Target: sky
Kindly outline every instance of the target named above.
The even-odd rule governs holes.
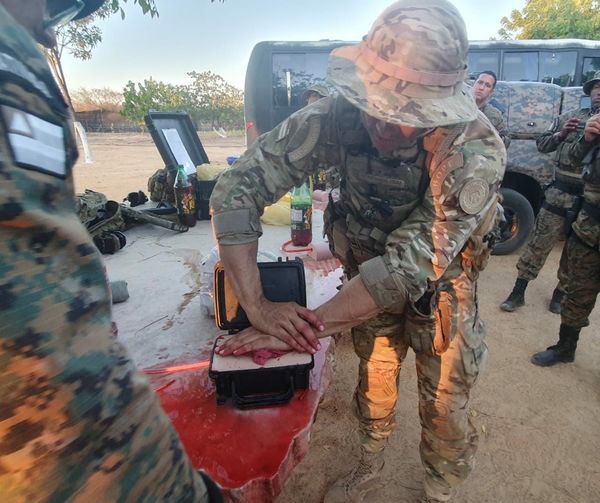
[[[175,84],[188,83],[187,71],[210,71],[220,75],[231,84],[242,89],[249,56],[256,43],[267,40],[305,41],[327,39],[356,41],[369,31],[371,24],[391,2],[386,0],[227,0],[223,3],[206,0],[156,0],[160,17],[143,16],[139,7],[130,0],[125,8],[126,16],[123,21],[118,14],[97,24],[103,32],[103,41],[94,51],[92,59],[88,61],[78,60],[67,54],[62,58],[68,85],[72,89],[109,87],[120,92],[129,80],[137,83],[149,78]],[[451,0],[461,13],[466,23],[469,40],[485,40],[497,35],[501,18],[509,15],[513,9],[521,10],[525,5],[525,0]]]

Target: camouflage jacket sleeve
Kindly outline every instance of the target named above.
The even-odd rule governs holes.
[[[561,117],[556,117],[552,123],[549,129],[540,135],[536,140],[536,144],[539,152],[543,153],[547,153],[554,152],[562,140],[560,139],[559,134],[560,131],[564,122],[561,122]]]
[[[577,130],[568,134],[566,138],[561,139],[559,134],[563,127],[566,121],[572,118],[578,118],[584,121],[587,115],[587,110],[574,110],[561,115],[555,119],[549,129],[540,135],[536,140],[538,151],[545,153],[549,153],[559,150],[555,156],[555,160],[561,164],[565,164],[566,157],[562,154],[561,150],[569,144],[578,140],[581,135],[581,131]]]
[[[573,142],[567,146],[566,154],[573,165],[580,166],[588,153],[595,147],[600,143],[600,138],[590,142],[585,141],[583,134],[578,141]]]
[[[505,169],[506,151],[498,136],[492,132],[487,123],[480,119],[469,124],[465,132],[459,136],[445,159],[429,167],[430,184],[422,202],[399,228],[389,234],[386,244],[386,253],[361,264],[359,270],[364,283],[381,309],[401,313],[408,299],[415,301],[426,291],[428,284],[442,279],[448,268],[457,258],[469,239],[488,211],[494,211],[497,201],[497,193]]]
[[[501,111],[494,107],[488,104],[484,108],[482,111],[497,131],[504,144],[507,149],[510,144],[510,140],[511,141],[508,129],[505,124],[504,118]]]
[[[227,245],[232,244],[244,244],[257,240],[262,233],[259,218],[266,206],[275,202],[293,187],[298,185],[317,169],[320,160],[326,159],[328,165],[337,164],[336,155],[337,149],[328,147],[326,139],[330,126],[328,120],[333,101],[329,98],[324,98],[298,111],[269,132],[259,137],[243,156],[221,175],[213,191],[210,202],[212,213],[213,230],[219,243]]]

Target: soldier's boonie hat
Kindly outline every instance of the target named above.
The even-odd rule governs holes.
[[[329,95],[329,91],[325,85],[321,84],[313,84],[313,85],[306,89],[303,94],[303,100],[306,101],[308,97],[311,93],[315,93],[318,94],[322,99],[322,97],[326,97]]]
[[[349,101],[368,114],[385,122],[421,128],[427,128],[469,122],[477,116],[477,108],[471,93],[464,81],[467,75],[467,63],[468,41],[464,22],[458,10],[446,0],[400,0],[388,7],[379,17],[361,43],[336,49],[331,54],[328,67],[328,78],[335,88]]]
[[[583,84],[583,91],[585,95],[589,96],[591,91],[593,87],[596,83],[600,82],[600,70],[595,72],[593,78],[587,81]]]
[[[55,25],[70,21],[82,19],[92,14],[102,6],[106,0],[47,0],[46,5],[48,21],[47,24],[51,25]]]

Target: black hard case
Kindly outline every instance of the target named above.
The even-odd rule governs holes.
[[[308,388],[310,372],[314,365],[314,359],[311,354],[309,363],[298,365],[285,365],[275,367],[228,371],[214,371],[213,366],[215,355],[213,347],[209,371],[209,376],[214,380],[217,390],[217,404],[224,404],[230,397],[236,407],[249,408],[285,404],[293,397],[294,390]],[[280,258],[277,262],[259,262],[258,265],[264,294],[267,299],[274,302],[295,302],[306,307],[306,288],[303,262],[298,258],[284,261]],[[226,278],[222,263],[215,265],[214,284],[216,325],[232,334],[250,326],[248,319]]]
[[[183,112],[164,112],[150,111],[144,119],[146,125],[167,169],[176,172],[178,163],[163,133],[163,129],[176,129],[191,160],[196,166],[210,162],[188,114]],[[199,219],[209,219],[209,200],[215,184],[215,180],[203,181],[196,181],[195,175],[193,179],[195,184],[196,198]]]

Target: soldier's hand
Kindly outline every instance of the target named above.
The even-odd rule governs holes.
[[[293,302],[271,302],[263,298],[250,310],[245,310],[252,326],[260,332],[274,336],[287,344],[297,351],[314,353],[320,349],[320,345],[316,333],[324,330],[324,325],[314,312]]]
[[[230,355],[239,356],[261,349],[268,349],[280,351],[291,351],[292,347],[281,340],[277,338],[259,331],[255,327],[251,327],[235,335],[230,337],[223,338],[215,349],[216,353],[222,356],[228,356]]]
[[[594,115],[587,121],[584,130],[584,140],[587,142],[591,142],[595,140],[599,137],[600,133],[600,115]]]
[[[576,118],[571,118],[565,122],[559,134],[561,139],[565,139],[569,133],[575,130],[580,121],[580,119]]]

